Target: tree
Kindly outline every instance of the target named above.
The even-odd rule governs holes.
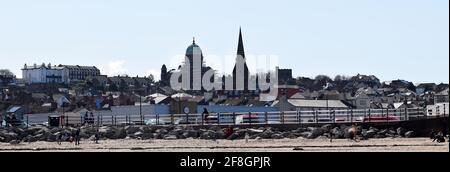
[[[334,82],[338,82],[343,81],[351,79],[350,78],[343,75],[336,75],[334,79]]]
[[[325,75],[319,75],[315,77],[314,86],[314,90],[321,90],[327,83],[331,83],[332,81],[333,80],[329,77]]]
[[[119,85],[119,91],[123,92],[128,90],[128,85],[122,78]]]
[[[108,89],[110,90],[108,91],[113,91],[114,92],[118,91],[118,88],[116,84],[112,83],[110,84]]]
[[[4,75],[5,76],[9,75],[10,76],[14,76],[14,72],[13,74],[9,69],[0,69],[0,75]]]
[[[140,82],[139,83],[138,79],[135,79],[134,81],[134,85],[135,89],[139,89],[143,87],[142,86]]]
[[[151,73],[148,77],[149,80],[151,84],[154,84],[155,82],[153,73],[152,75]]]

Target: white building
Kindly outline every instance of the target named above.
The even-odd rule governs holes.
[[[429,105],[426,107],[427,111],[427,115],[430,116],[439,116],[448,115],[449,113],[449,103],[438,103],[434,105]]]
[[[22,68],[23,79],[27,84],[42,83],[64,83],[68,84],[74,81],[84,80],[90,76],[96,76],[100,75],[100,71],[94,66],[87,66],[69,65],[65,65],[51,66],[51,64],[46,65],[43,63],[42,65],[38,65],[34,64],[33,66],[28,66],[25,64],[23,70]]]

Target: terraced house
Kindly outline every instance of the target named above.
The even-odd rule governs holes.
[[[94,66],[65,65],[52,66],[50,63],[47,65],[43,64],[41,65],[35,65],[29,66],[25,64],[22,70],[22,74],[24,80],[26,84],[47,83],[64,83],[68,84],[75,81],[82,81],[91,76],[99,76],[101,71]]]

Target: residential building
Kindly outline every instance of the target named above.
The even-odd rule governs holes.
[[[50,63],[47,65],[43,64],[39,66],[35,64],[31,66],[25,64],[22,70],[22,74],[23,78],[27,84],[46,83],[63,83],[68,84],[75,81],[83,81],[89,77],[96,76],[100,75],[100,70],[93,66],[66,65],[52,66]]]

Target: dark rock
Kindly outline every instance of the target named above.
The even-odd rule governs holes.
[[[294,130],[292,130],[292,133],[297,134],[299,134],[308,130],[305,128],[298,128]]]
[[[185,131],[182,135],[186,138],[195,138],[199,137],[199,132],[196,130],[189,130]]]
[[[175,135],[165,135],[164,138],[164,140],[176,140],[177,138],[177,136]]]
[[[317,138],[315,137],[321,136],[324,132],[322,128],[313,128],[315,129],[311,130],[311,136],[309,137]]]
[[[308,138],[308,136],[312,135],[311,132],[309,132],[305,131],[307,132],[303,132],[299,135],[304,138]]]
[[[320,128],[326,132],[329,132],[332,128],[333,130],[333,125],[331,124],[328,124],[324,125]]]
[[[126,131],[126,134],[131,134],[141,131],[141,129],[139,127],[135,126],[125,126],[124,130]]]
[[[217,131],[215,133],[215,139],[224,139],[225,137],[225,133],[221,130]]]
[[[9,144],[16,145],[20,143],[22,141],[18,140],[11,140],[9,143]]]
[[[380,135],[384,135],[388,133],[388,130],[386,129],[385,129],[378,131],[378,133],[376,134]]]
[[[264,139],[268,139],[272,137],[270,136],[274,133],[273,132],[269,130],[270,131],[267,130],[263,132],[263,133],[255,135],[255,136],[260,137]]]
[[[168,133],[172,133],[174,135],[182,135],[184,132],[184,130],[180,128],[177,128]]]
[[[415,135],[414,131],[407,131],[405,134],[406,139],[407,138],[410,138],[415,136],[414,133]]]
[[[123,139],[127,136],[126,131],[122,128],[117,128],[113,131],[115,131],[112,139]]]
[[[395,137],[396,135],[390,133],[386,133],[385,136],[388,137]]]
[[[239,135],[236,133],[231,134],[227,139],[230,140],[234,140],[239,138]]]
[[[142,129],[143,133],[155,133],[156,129],[155,127],[149,126],[143,126]]]
[[[216,138],[216,132],[211,130],[208,131],[204,132],[203,132],[200,137],[202,139],[207,139],[207,140]]]
[[[163,137],[161,136],[164,136],[159,133],[153,133],[153,137],[151,138],[158,139],[162,139]]]
[[[253,135],[263,133],[264,131],[265,130],[253,129],[248,129],[247,133],[249,133],[249,135]]]
[[[374,137],[375,138],[386,138],[386,135],[375,134]]]
[[[280,134],[272,134],[271,138],[276,139],[280,139],[285,138]]]
[[[138,131],[132,135],[136,136],[134,137],[140,137],[144,134],[140,131]]]
[[[218,126],[211,126],[209,129],[209,130],[216,131],[222,130],[222,128]]]
[[[153,133],[143,133],[141,137],[141,139],[149,139],[153,138]]]
[[[331,135],[332,133],[333,138],[344,138],[344,133],[345,135],[344,131],[343,131],[338,127],[336,127],[331,130],[330,131]]]
[[[395,130],[391,129],[389,131],[388,129],[388,134],[392,135],[396,135],[397,133]]]
[[[396,131],[397,131],[397,134],[401,136],[405,136],[406,131],[407,130],[401,127],[398,127]]]
[[[165,134],[169,133],[167,132],[169,131],[163,128],[159,129],[158,129],[154,132],[165,135]]]
[[[372,131],[378,132],[380,130],[376,128],[371,126],[370,128],[369,126],[369,130],[374,130]]]
[[[363,131],[363,136],[367,138],[372,138],[378,133],[374,130],[370,129],[368,130],[364,133]]]

